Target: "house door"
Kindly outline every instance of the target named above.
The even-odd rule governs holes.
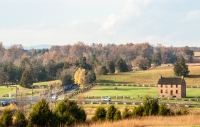
[[[173,95],[173,90],[171,90],[170,94]]]

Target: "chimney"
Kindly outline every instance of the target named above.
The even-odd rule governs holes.
[[[181,79],[184,79],[184,76],[181,76]]]
[[[160,79],[162,79],[162,75],[160,75]]]

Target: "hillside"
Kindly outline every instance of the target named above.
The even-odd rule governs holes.
[[[161,74],[164,77],[176,77],[174,74],[173,67],[158,67],[149,70],[143,71],[129,72],[123,73],[111,74],[105,75],[101,75],[97,77],[97,81],[95,82],[106,83],[125,83],[142,84],[157,84],[157,82]],[[200,66],[189,66],[190,73],[189,74],[186,78],[185,76],[185,80],[187,84],[188,85],[194,85],[192,86],[200,85]]]

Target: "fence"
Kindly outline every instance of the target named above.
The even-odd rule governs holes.
[[[143,87],[157,87],[157,84],[129,84],[115,83],[95,83],[96,85],[105,86],[130,86]],[[200,88],[200,86],[187,85],[186,87],[189,88]]]

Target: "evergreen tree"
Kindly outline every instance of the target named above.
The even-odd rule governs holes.
[[[106,117],[106,111],[104,107],[98,107],[96,111],[95,110],[95,114],[93,118],[92,119],[96,121],[99,120],[104,120]]]
[[[122,113],[122,117],[123,119],[130,118],[131,117],[131,113],[129,109],[127,108],[125,108]]]
[[[117,121],[122,119],[121,113],[118,109],[115,113],[114,117],[114,121]]]
[[[13,117],[12,119],[13,115],[12,110],[5,108],[7,109],[4,109],[2,116],[1,114],[0,122],[3,126],[8,127],[12,125],[12,123]]]
[[[86,69],[87,68],[86,57],[82,56],[80,56],[79,59],[79,67],[82,68]]]
[[[20,86],[24,87],[28,87],[27,88],[31,86],[33,83],[33,76],[29,67],[28,66],[24,72],[23,72],[20,82]]]
[[[107,64],[107,68],[108,66],[109,73],[114,73],[115,71],[115,63],[112,61],[108,61]]]
[[[47,77],[47,73],[44,67],[41,67],[41,68],[37,75],[37,80],[40,81],[46,81],[48,76]]]
[[[73,83],[71,75],[69,74],[65,71],[61,74],[60,78],[62,82],[63,86],[64,85],[72,84]]]
[[[102,67],[101,65],[100,72],[101,75],[106,75],[108,72],[108,68],[107,70],[106,66],[103,65]]]
[[[183,56],[180,56],[176,62],[175,62],[174,66],[173,70],[174,68],[174,72],[176,76],[187,76],[189,74],[188,65],[186,65],[186,62]]]
[[[57,104],[56,108],[55,113],[58,118],[58,120],[60,127],[64,127],[66,124],[70,125],[71,124],[75,121],[73,117],[71,117],[68,111],[66,103],[64,101],[61,101]]]
[[[115,114],[117,110],[114,106],[115,105],[111,105],[108,109],[106,115],[106,120],[111,121],[115,120],[114,119]]]
[[[67,98],[66,100],[64,100],[66,112],[69,116],[69,120],[68,118],[69,121],[65,124],[69,125],[73,124],[75,122],[85,122],[86,118],[86,114],[84,110],[80,107],[78,106],[77,102],[68,100]]]
[[[133,113],[132,111],[133,116],[143,116],[144,108],[145,107],[141,105],[139,106],[134,108]]]
[[[37,125],[39,127],[49,126],[52,116],[52,113],[50,109],[49,108],[49,104],[45,99],[41,99],[40,101],[35,104],[32,110],[29,115],[29,120],[33,125]]]
[[[156,66],[161,65],[161,63],[162,59],[161,54],[162,53],[159,52],[155,53],[152,59],[152,61]]]
[[[91,83],[96,80],[96,75],[93,70],[91,70],[87,73],[86,78],[87,83]]]
[[[116,62],[116,66],[119,71],[122,72],[127,72],[128,70],[128,68],[126,62],[121,58],[119,58]]]
[[[144,102],[143,101],[144,105],[144,114],[143,115],[149,116],[153,115],[157,115],[158,113],[159,108],[158,101],[159,100],[149,97],[151,96],[146,96]]]
[[[20,111],[18,111],[16,115],[16,117],[14,121],[14,126],[17,127],[26,127],[28,123],[28,121],[26,119],[25,115]]]

